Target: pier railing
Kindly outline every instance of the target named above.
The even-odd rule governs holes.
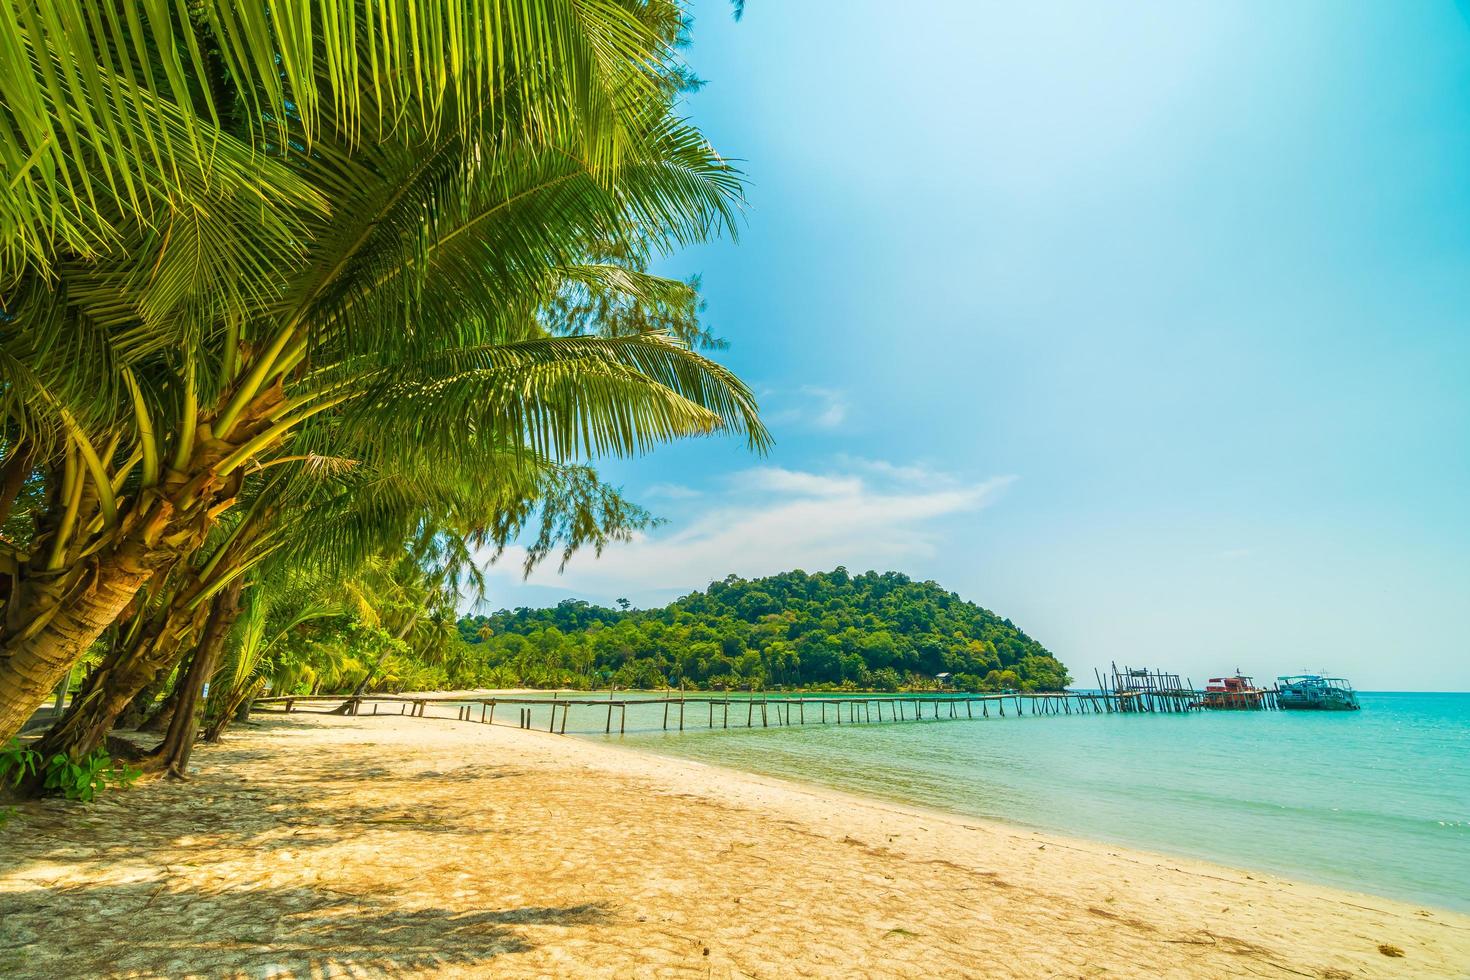
[[[564,733],[574,708],[583,724],[573,730],[627,731],[627,708],[661,708],[659,726],[663,730],[891,723],[940,720],[971,720],[995,717],[1035,715],[1182,713],[1202,709],[1199,692],[1183,689],[1113,692],[1051,692],[983,694],[811,696],[761,695],[736,697],[713,694],[625,697],[564,696],[447,697],[304,695],[257,698],[253,710],[282,713],[303,712],[360,715],[393,714],[507,725]],[[603,724],[587,728],[589,717]]]

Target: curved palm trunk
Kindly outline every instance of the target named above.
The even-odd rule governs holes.
[[[205,725],[203,740],[208,743],[218,743],[225,729],[234,721],[247,722],[252,701],[262,688],[264,680],[257,680],[240,688],[222,703],[219,715]]]
[[[199,730],[199,711],[202,706],[202,689],[214,672],[225,638],[241,611],[239,600],[243,580],[237,577],[213,602],[200,642],[186,674],[180,681],[180,697],[172,717],[168,732],[158,751],[158,764],[176,778],[184,778],[189,758]]]
[[[5,645],[0,646],[0,744],[9,739],[43,702],[91,644],[113,623],[155,572],[157,563],[144,554],[123,552],[87,568],[80,567],[59,580],[32,589],[30,599],[16,604],[15,629],[0,630]]]
[[[69,557],[53,572],[26,564],[8,575],[12,591],[5,601],[5,621],[0,624],[0,745],[16,733],[63,676],[78,661],[106,627],[113,623],[147,582],[162,569],[197,552],[220,513],[233,503],[244,477],[241,469],[221,478],[215,470],[238,447],[269,426],[269,415],[283,400],[279,380],[250,401],[228,441],[212,436],[208,414],[199,417],[199,439],[184,471],[170,471],[162,484],[139,495],[138,501],[118,507],[115,526],[96,533],[104,539],[111,534],[111,544],[90,554],[97,539],[81,534],[65,551]],[[89,500],[84,515],[89,521],[98,514],[95,501]],[[129,699],[151,677],[151,673],[128,694]]]
[[[185,687],[189,669],[198,653],[196,649],[180,660],[180,669],[174,679],[173,685],[166,696],[136,727],[138,732],[157,733],[168,732]]]
[[[111,652],[88,678],[67,712],[45,735],[37,749],[46,756],[63,753],[74,759],[83,757],[101,745],[122,714],[138,697],[141,692],[157,682],[153,697],[166,681],[168,670],[177,659],[190,633],[195,632],[200,616],[175,603],[142,629],[133,641]],[[152,696],[143,708],[151,707]]]
[[[152,680],[130,700],[114,722],[114,729],[137,729],[145,722],[152,712],[159,697],[168,685],[170,679],[171,671],[167,666],[159,669]]]

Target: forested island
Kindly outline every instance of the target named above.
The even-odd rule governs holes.
[[[802,687],[883,690],[950,688],[969,690],[1056,690],[1070,682],[1065,668],[1045,647],[1007,620],[930,582],[917,582],[898,572],[850,574],[840,566],[832,572],[809,574],[800,570],[749,580],[732,575],[658,609],[606,608],[570,598],[551,608],[525,608],[460,618],[460,674],[473,663],[473,687],[541,686],[753,690]]]

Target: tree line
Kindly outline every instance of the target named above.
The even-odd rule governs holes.
[[[917,582],[897,572],[851,574],[841,566],[831,572],[810,574],[798,570],[751,580],[731,576],[656,610],[609,609],[570,599],[548,609],[525,608],[460,618],[457,633],[468,646],[454,661],[455,673],[445,679],[455,686],[538,686],[760,690],[778,688],[925,690],[943,687],[973,691],[1062,689],[1071,681],[1063,665],[1038,642],[1007,620],[930,582]]]

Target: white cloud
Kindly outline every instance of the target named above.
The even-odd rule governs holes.
[[[848,496],[861,493],[864,488],[863,481],[858,476],[817,474],[771,466],[761,466],[742,471],[734,475],[730,482],[734,488],[757,492],[782,493],[798,496]]]
[[[643,493],[643,497],[660,497],[679,500],[696,498],[702,495],[700,491],[682,484],[668,483],[660,483],[649,486]]]
[[[848,418],[849,406],[846,394],[840,390],[808,385],[798,389],[798,403],[766,413],[766,421],[773,426],[792,424],[828,430],[840,427]]]
[[[801,391],[814,400],[817,407],[812,419],[812,424],[819,428],[829,429],[838,427],[847,419],[848,405],[845,395],[839,391],[811,386],[804,386]]]
[[[877,476],[912,484],[927,485],[949,485],[955,482],[951,475],[920,464],[895,464],[890,462],[845,454],[840,454],[836,460],[838,464]]]
[[[631,596],[663,598],[697,589],[732,572],[749,578],[799,568],[814,571],[845,565],[852,569],[904,569],[914,561],[934,554],[941,539],[939,521],[985,508],[1015,479],[1003,476],[968,484],[951,477],[930,473],[920,484],[894,475],[914,476],[902,467],[871,467],[868,474],[845,472],[817,473],[774,467],[755,467],[732,475],[727,492],[710,495],[711,507],[680,526],[670,526],[606,549],[600,559],[589,553],[576,555],[561,575],[553,562],[534,571],[528,583],[597,598]],[[495,569],[501,575],[516,577],[521,554],[512,548]]]

